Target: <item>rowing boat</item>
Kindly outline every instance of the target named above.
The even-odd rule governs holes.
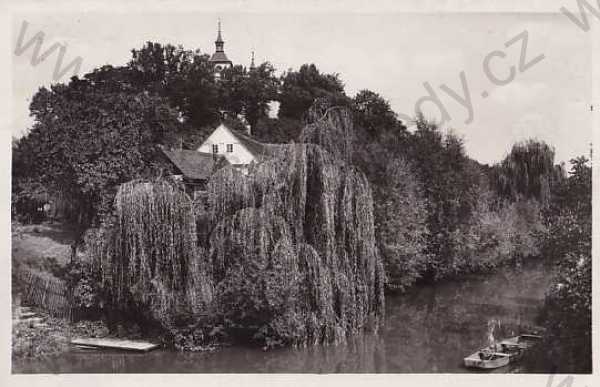
[[[505,339],[484,348],[464,358],[464,365],[469,368],[492,369],[500,368],[517,361],[521,359],[525,351],[526,351],[541,340],[541,336],[529,334],[524,334],[506,339]]]

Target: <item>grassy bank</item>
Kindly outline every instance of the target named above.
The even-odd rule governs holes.
[[[22,274],[32,272],[41,277],[53,279],[63,276],[71,256],[71,246],[74,236],[74,232],[68,225],[61,223],[52,223],[48,222],[39,224],[24,225],[14,221],[11,225],[11,247],[12,285],[13,297],[20,292],[23,284],[19,280]]]
[[[29,273],[34,273],[35,277],[41,279],[58,280],[65,275],[71,255],[71,244],[73,240],[74,232],[68,225],[56,222],[47,222],[39,224],[24,225],[14,221],[11,226],[12,236],[11,242],[12,284],[12,359],[31,358],[57,355],[69,349],[69,341],[72,336],[86,336],[99,337],[107,335],[108,331],[101,321],[82,321],[72,325],[67,319],[54,317],[41,308],[22,305],[22,294],[27,285],[22,279]],[[30,313],[34,318],[26,318]]]

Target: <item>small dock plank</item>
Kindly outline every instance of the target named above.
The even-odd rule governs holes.
[[[158,344],[148,342],[111,338],[75,338],[71,340],[71,344],[78,346],[93,347],[97,348],[114,349],[131,351],[146,352],[158,348]]]

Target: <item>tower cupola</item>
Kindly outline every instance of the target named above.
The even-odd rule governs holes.
[[[218,24],[218,28],[217,37],[215,41],[215,51],[209,60],[210,63],[214,66],[215,70],[215,75],[219,78],[220,73],[223,69],[232,67],[233,65],[226,55],[224,51],[224,44],[225,42],[222,37],[221,22],[219,18]]]

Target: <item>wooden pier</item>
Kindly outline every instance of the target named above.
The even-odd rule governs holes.
[[[100,349],[110,349],[130,351],[141,352],[147,352],[157,348],[161,345],[148,342],[111,338],[75,338],[71,340],[71,344],[83,348],[89,349],[93,348]]]

